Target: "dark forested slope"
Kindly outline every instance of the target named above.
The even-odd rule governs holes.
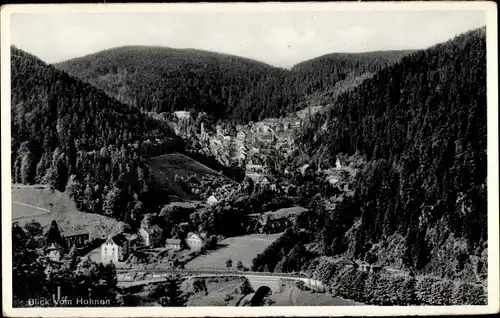
[[[344,253],[355,258],[365,258],[369,253],[388,263],[450,276],[463,276],[486,273],[487,220],[486,165],[487,161],[486,144],[486,47],[484,27],[459,36],[445,43],[406,56],[399,62],[382,70],[353,90],[340,96],[329,112],[318,117],[303,131],[299,142],[302,146],[303,160],[333,165],[337,154],[362,154],[368,162],[363,171],[357,175],[354,197],[344,201],[326,221],[317,238],[328,254]]]
[[[390,65],[399,60],[404,56],[410,54],[412,50],[397,50],[393,51],[380,51],[357,53],[334,53],[325,55],[306,61],[299,63],[292,67],[291,72],[294,82],[300,83],[298,87],[302,95],[308,95],[317,92],[332,92],[336,85],[343,82],[347,82],[365,74],[372,74]]]
[[[166,123],[145,116],[138,109],[124,105],[109,97],[102,91],[46,64],[37,58],[12,46],[11,52],[12,86],[11,124],[12,144],[12,182],[31,183],[49,183],[57,189],[62,191],[66,189],[75,200],[80,210],[105,214],[122,220],[131,217],[126,212],[135,212],[140,213],[146,208],[143,203],[148,194],[149,180],[148,159],[150,155],[160,154],[183,146]]]
[[[284,115],[300,108],[305,96],[318,91],[332,90],[337,83],[346,82],[348,86],[353,79],[366,73],[371,73],[393,62],[409,52],[396,51],[350,54],[332,54],[301,63],[290,70],[286,70],[248,59],[224,54],[188,49],[176,49],[156,47],[129,46],[106,50],[97,53],[56,64],[56,67],[65,71],[104,90],[110,95],[130,105],[140,107],[143,111],[166,112],[189,109],[203,111],[218,118],[245,122]]]
[[[126,46],[103,51],[57,64],[56,67],[89,82],[98,87],[103,89],[111,95],[131,105],[138,106],[145,111],[164,112],[171,112],[177,110],[193,109],[206,112],[219,118],[224,118],[228,116],[237,115],[240,101],[242,97],[269,77],[278,77],[285,71],[259,62],[234,56],[211,52],[188,49],[176,49],[161,47]]]

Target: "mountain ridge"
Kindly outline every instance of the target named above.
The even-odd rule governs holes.
[[[179,49],[151,46],[122,46],[54,64],[58,68],[105,91],[111,96],[147,111],[168,112],[190,108],[196,111],[204,111],[216,117],[242,122],[255,121],[268,117],[281,116],[304,107],[305,96],[331,86],[347,77],[375,71],[400,58],[394,51],[367,53],[348,53],[344,61],[336,62],[337,57],[344,56],[341,52],[331,56],[327,62],[317,66],[316,59],[308,60],[289,70],[239,56],[195,49]],[[380,58],[380,63],[373,62]],[[408,53],[403,50],[400,55]],[[376,54],[376,58],[368,58]],[[366,58],[368,63],[363,63]]]

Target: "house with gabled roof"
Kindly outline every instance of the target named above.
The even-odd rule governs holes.
[[[156,247],[162,245],[161,243],[161,239],[163,234],[163,230],[157,225],[153,225],[149,226],[142,226],[139,230],[137,235],[141,236],[142,240],[143,241],[145,246],[149,246]]]
[[[60,245],[56,243],[52,243],[49,247],[46,248],[45,253],[45,254],[51,261],[58,262],[60,261],[62,257],[64,252],[64,248]]]
[[[111,262],[116,263],[125,261],[130,253],[130,242],[123,234],[119,234],[112,237],[110,236],[101,246],[101,263],[107,263]]]
[[[206,235],[205,233],[189,232],[186,238],[186,242],[190,249],[195,249],[193,250],[200,249],[202,246],[206,239]]]

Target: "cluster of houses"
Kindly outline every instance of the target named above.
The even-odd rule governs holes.
[[[133,250],[138,247],[155,248],[165,248],[173,250],[180,250],[186,248],[193,250],[200,250],[207,238],[204,233],[189,232],[183,244],[180,239],[170,238],[163,242],[163,230],[157,225],[150,225],[148,221],[143,221],[137,233],[132,234],[128,232],[129,228],[125,226],[120,233],[106,237],[100,247],[100,261],[105,264],[112,262],[115,264],[122,262],[126,262],[131,255]],[[90,243],[90,235],[89,231],[82,230],[80,231],[68,231],[62,233],[62,237],[66,246],[68,249],[74,246],[78,249],[84,247]],[[45,254],[47,258],[54,262],[59,262],[62,258],[65,252],[65,248],[56,243],[51,243],[45,250]]]
[[[296,114],[293,114],[284,118],[272,118],[257,122],[252,122],[246,125],[236,125],[235,130],[224,129],[221,125],[216,125],[214,131],[210,132],[205,127],[206,123],[202,122],[199,123],[200,127],[199,132],[194,134],[182,131],[182,128],[176,126],[176,132],[181,135],[186,134],[192,137],[195,137],[199,144],[200,151],[206,154],[214,157],[222,164],[226,166],[230,166],[234,164],[244,168],[247,164],[254,165],[262,164],[266,155],[273,149],[277,149],[282,153],[291,154],[293,143],[293,133],[302,126],[303,118]],[[193,119],[188,111],[177,111],[172,114],[179,122],[193,122]]]

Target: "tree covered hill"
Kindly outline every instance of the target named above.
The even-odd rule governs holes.
[[[11,47],[11,61],[12,79],[11,83],[12,99],[11,103],[12,173],[12,181],[26,184],[41,183],[48,183],[60,191],[66,190],[74,199],[81,211],[92,212],[114,217],[120,220],[129,220],[131,212],[140,213],[147,208],[147,204],[152,204],[155,200],[145,200],[151,194],[148,161],[149,156],[176,150],[183,147],[183,142],[177,137],[166,123],[144,115],[137,109],[123,104],[107,96],[104,92],[65,73],[21,50]]]
[[[277,76],[286,71],[255,61],[230,55],[191,49],[175,49],[164,47],[128,46],[103,51],[57,64],[56,67],[89,82],[98,87],[103,89],[111,95],[131,105],[138,106],[144,111],[169,112],[177,110],[193,109],[206,112],[220,119],[235,113],[243,96],[256,87],[259,82],[264,82],[268,76]]]
[[[355,79],[364,75],[370,75],[394,63],[403,57],[413,52],[412,50],[396,50],[392,51],[379,51],[356,53],[334,53],[328,54],[309,60],[297,64],[290,69],[295,82],[301,83],[300,88],[301,95],[310,95],[316,93],[335,92],[335,88],[339,88],[339,84],[350,83]]]
[[[486,273],[487,219],[486,165],[487,161],[486,144],[486,50],[485,29],[481,28],[459,36],[449,41],[404,57],[395,64],[383,69],[354,89],[339,96],[328,111],[314,118],[302,132],[299,139],[301,162],[315,162],[323,166],[333,166],[337,155],[363,155],[367,163],[363,171],[357,175],[353,198],[347,198],[323,223],[323,228],[316,238],[328,255],[345,254],[358,259],[378,257],[379,261],[447,276],[476,278]]]
[[[333,54],[304,62],[288,70],[274,67],[257,61],[230,55],[191,49],[175,49],[163,47],[127,46],[107,50],[56,64],[56,67],[69,73],[104,90],[110,95],[130,105],[140,107],[143,111],[168,112],[179,110],[189,110],[204,111],[220,119],[231,119],[238,122],[256,121],[268,117],[276,117],[301,108],[304,97],[317,91],[323,91],[339,82],[346,82],[363,74],[373,72],[391,63],[407,53],[406,51],[396,51],[350,54]]]

